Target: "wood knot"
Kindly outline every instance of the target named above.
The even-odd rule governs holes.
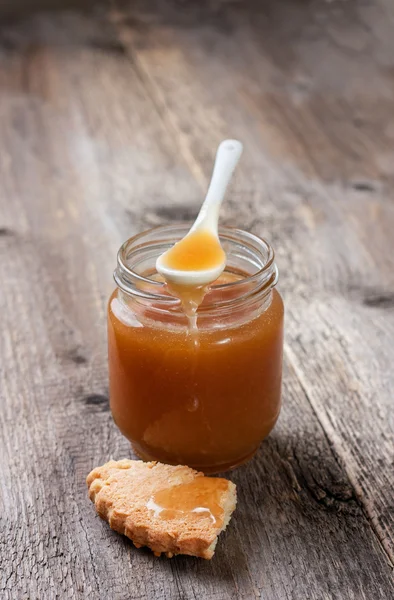
[[[3,237],[11,237],[15,235],[13,231],[10,229],[6,227],[0,227],[0,236]]]
[[[95,407],[102,412],[109,411],[109,400],[107,396],[103,394],[89,394],[82,399],[86,406],[91,406]]]

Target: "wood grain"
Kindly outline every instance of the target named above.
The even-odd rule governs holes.
[[[133,2],[133,6],[84,16],[73,13],[38,16],[0,31],[0,204],[1,408],[0,412],[1,552],[0,597],[13,598],[216,599],[386,599],[394,594],[389,556],[393,556],[392,385],[394,280],[392,244],[393,209],[390,117],[393,79],[390,63],[394,43],[389,33],[390,3],[367,2],[359,6],[335,3],[200,3],[196,5]],[[88,500],[84,479],[91,468],[111,458],[131,457],[128,444],[114,426],[108,409],[105,327],[105,309],[117,248],[126,237],[153,224],[193,217],[208,179],[216,143],[229,134],[244,139],[246,150],[223,219],[269,237],[276,248],[287,312],[287,331],[283,413],[277,427],[252,463],[230,475],[239,487],[239,507],[211,563],[180,557],[169,561],[135,549],[98,519]]]
[[[365,41],[366,14],[351,7],[320,7],[319,14],[306,5],[265,3],[265,5],[237,3],[238,10],[206,15],[206,23],[192,30],[186,16],[170,13],[178,31],[174,38],[170,20],[145,27],[120,28],[150,95],[159,98],[162,118],[171,124],[180,149],[187,145],[209,174],[206,154],[221,137],[232,135],[245,140],[247,157],[228,209],[228,222],[243,219],[242,225],[272,240],[278,254],[288,314],[286,352],[313,408],[392,559],[394,555],[393,469],[394,443],[389,367],[394,330],[393,305],[394,289],[393,240],[390,224],[394,217],[393,195],[390,188],[394,170],[388,168],[393,137],[387,127],[393,112],[391,101],[386,103],[386,90],[394,91],[394,77],[374,55],[394,55],[394,39],[385,39],[385,7],[394,16],[391,4],[373,5],[377,35]],[[371,76],[375,92],[371,97],[363,78]],[[354,43],[354,57],[343,50],[339,37],[346,47]],[[325,29],[311,34],[319,21],[325,22]],[[357,122],[351,122],[358,111],[362,114]],[[217,23],[221,23],[223,32],[218,34]],[[341,59],[342,69],[334,69]],[[167,85],[176,78],[177,86]]]

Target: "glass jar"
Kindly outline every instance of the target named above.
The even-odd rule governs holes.
[[[121,432],[129,439],[136,454],[146,460],[156,460],[171,464],[185,464],[208,473],[220,472],[236,466],[250,459],[273,427],[279,415],[281,403],[281,390],[284,310],[280,295],[274,288],[278,278],[273,251],[268,243],[252,234],[237,229],[221,228],[219,232],[221,243],[227,255],[227,268],[221,279],[211,287],[198,311],[198,332],[193,334],[178,299],[171,296],[155,271],[156,258],[187,233],[189,226],[185,224],[155,228],[138,235],[125,242],[118,252],[118,265],[114,275],[117,286],[109,301],[108,322],[110,401],[113,417]]]

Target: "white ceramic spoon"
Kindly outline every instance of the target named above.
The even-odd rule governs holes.
[[[222,142],[218,147],[211,182],[205,200],[195,221],[187,235],[174,245],[180,250],[183,243],[190,236],[199,232],[209,233],[218,244],[220,262],[202,270],[180,270],[172,268],[167,264],[171,262],[171,252],[174,246],[157,258],[156,269],[164,277],[167,282],[185,286],[203,286],[215,281],[222,273],[226,265],[226,258],[224,253],[221,249],[218,233],[218,226],[219,212],[227,186],[242,153],[243,147],[240,141],[228,139]]]

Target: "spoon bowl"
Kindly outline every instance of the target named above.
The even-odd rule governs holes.
[[[225,257],[222,262],[209,269],[199,270],[180,270],[167,267],[161,262],[159,257],[156,264],[156,268],[159,273],[161,273],[166,281],[173,284],[194,287],[205,286],[219,278],[225,268],[226,264]]]

